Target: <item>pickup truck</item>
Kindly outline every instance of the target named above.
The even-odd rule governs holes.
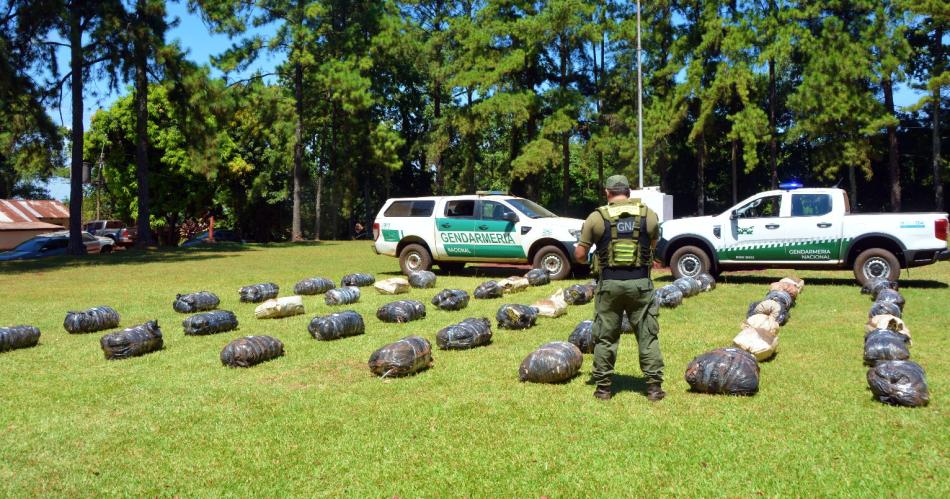
[[[898,279],[901,269],[931,264],[948,258],[948,214],[939,213],[851,214],[847,192],[834,188],[802,188],[792,187],[764,192],[748,198],[719,215],[670,220],[661,224],[661,238],[656,247],[656,260],[671,267],[674,277],[693,276],[705,271],[718,274],[724,271],[764,268],[817,269],[852,269],[857,280],[862,284],[875,277]]]
[[[117,246],[133,246],[136,233],[136,229],[127,227],[123,222],[115,220],[94,220],[84,224],[84,230],[98,237],[107,237],[113,240]]]
[[[434,264],[449,272],[461,270],[467,262],[485,262],[527,264],[546,269],[553,279],[561,279],[570,274],[575,264],[571,258],[583,221],[578,219],[562,218],[530,200],[494,192],[480,192],[474,195],[402,198],[387,200],[379,212],[373,224],[374,248],[377,254],[399,257],[401,270],[406,274],[418,270],[427,270]]]

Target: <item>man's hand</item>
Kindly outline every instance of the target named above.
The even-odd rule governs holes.
[[[577,262],[584,264],[588,263],[588,253],[589,247],[581,244],[576,244],[574,252],[574,257]]]

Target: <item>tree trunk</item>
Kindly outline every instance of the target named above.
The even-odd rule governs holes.
[[[768,62],[769,70],[769,108],[770,158],[770,169],[771,189],[777,189],[778,185],[777,162],[777,140],[776,117],[776,89],[775,66],[774,58],[770,58]]]
[[[70,198],[69,209],[70,215],[68,253],[72,255],[83,255],[85,251],[81,233],[82,227],[82,210],[83,198],[82,179],[84,136],[83,113],[83,78],[84,66],[82,40],[80,2],[74,1],[70,4],[69,21],[70,67],[71,73],[71,92],[72,114],[71,148]]]
[[[704,202],[705,194],[704,185],[705,181],[704,177],[706,154],[706,149],[704,137],[704,132],[701,132],[698,138],[698,157],[697,180],[696,188],[697,204],[697,213],[700,217],[704,215]]]
[[[941,151],[940,112],[941,98],[940,89],[938,85],[933,91],[932,130],[932,163],[934,179],[934,189],[935,209],[940,212],[944,211],[943,187],[941,171]],[[942,53],[942,39],[944,31],[942,27],[938,27],[935,32],[933,43],[933,55],[934,59],[932,68],[933,76],[939,75],[943,64]]]
[[[315,190],[315,214],[314,237],[315,240],[319,241],[321,232],[321,207],[323,183],[322,169],[317,176]]]
[[[848,165],[849,187],[849,199],[852,210],[856,209],[858,205],[857,190],[856,175],[856,171],[855,167],[853,163]]]
[[[445,181],[444,177],[442,152],[441,147],[436,153],[435,161],[436,177],[436,195],[444,195],[445,191]],[[441,83],[437,78],[434,83],[434,93],[433,97],[434,109],[434,120],[441,133],[443,133],[441,119]]]
[[[292,219],[292,241],[303,241],[301,222],[301,192],[304,181],[303,164],[302,120],[303,108],[303,71],[301,63],[294,63],[294,81],[295,117],[295,128],[293,170],[293,196]]]
[[[597,171],[598,177],[598,182],[597,186],[595,190],[598,194],[598,200],[602,203],[606,204],[605,184],[604,169],[604,159],[602,151],[598,151]]]
[[[562,151],[562,196],[561,205],[562,213],[566,213],[570,205],[570,131],[566,131],[562,133],[561,141]],[[560,55],[561,90],[566,92],[568,83],[567,80],[567,68],[569,61],[569,49],[562,35]]]
[[[136,8],[139,24],[134,48],[135,66],[135,101],[136,123],[136,172],[138,203],[137,226],[137,237],[136,246],[145,247],[152,244],[153,240],[150,229],[149,169],[147,149],[148,145],[147,129],[148,119],[148,80],[147,76],[148,46],[143,33],[145,21],[145,6],[143,0],[138,0]]]
[[[738,200],[738,171],[737,167],[738,149],[738,139],[733,139],[731,146],[731,160],[732,202],[733,205],[737,204]]]
[[[890,205],[892,211],[897,212],[901,211],[901,195],[900,172],[898,149],[897,133],[895,125],[890,125],[887,127],[889,162],[888,163],[888,169],[890,181]],[[885,109],[889,116],[896,117],[895,114],[893,96],[893,83],[889,76],[881,82],[884,95]]]

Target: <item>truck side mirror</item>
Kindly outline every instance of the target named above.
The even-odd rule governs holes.
[[[502,219],[513,223],[517,223],[519,219],[518,218],[518,217],[515,213],[510,211],[505,211],[502,216]]]
[[[736,210],[732,210],[731,213],[730,218],[731,220],[735,220],[739,218],[738,211]]]

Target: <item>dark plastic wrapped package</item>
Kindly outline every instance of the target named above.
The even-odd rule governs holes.
[[[23,325],[8,327],[0,327],[0,352],[33,347],[37,345],[41,334],[39,329],[33,326]]]
[[[877,295],[875,302],[880,303],[892,303],[898,306],[902,311],[905,304],[905,300],[901,294],[897,291],[892,289],[882,289]]]
[[[236,329],[239,324],[236,316],[232,311],[218,310],[214,311],[200,313],[187,318],[182,323],[185,335],[207,335],[230,331]]]
[[[595,286],[591,284],[581,285],[576,284],[568,287],[564,292],[564,297],[566,302],[572,305],[583,305],[588,303],[593,300]]]
[[[120,323],[120,316],[116,310],[107,306],[98,306],[85,311],[77,312],[72,311],[68,312],[64,321],[64,329],[71,334],[95,332],[118,327]]]
[[[400,301],[391,302],[380,307],[377,311],[377,318],[383,322],[394,323],[404,323],[424,318],[426,315],[426,310],[424,304],[418,301],[412,300],[398,300]]]
[[[760,313],[764,313],[770,316],[777,321],[780,326],[784,326],[790,317],[788,309],[779,302],[772,300],[770,302],[767,300],[760,300],[762,301],[751,302],[747,311],[747,318]],[[765,310],[759,305],[763,302],[772,303],[778,306],[778,310],[773,311],[772,309]]]
[[[488,299],[501,298],[504,294],[503,290],[497,281],[491,280],[483,283],[476,287],[474,294],[475,299]]]
[[[345,275],[341,280],[341,286],[352,286],[359,287],[370,286],[375,283],[375,278],[373,275],[364,273],[356,273]]]
[[[358,302],[360,298],[360,291],[358,287],[345,287],[332,289],[326,292],[324,296],[325,302],[328,305],[335,305],[352,304]]]
[[[900,333],[888,330],[875,330],[865,334],[864,357],[865,364],[872,366],[880,361],[897,360],[906,360],[910,358],[910,354],[908,346],[908,338]]]
[[[284,344],[273,336],[261,336],[248,336],[234,340],[227,344],[221,352],[220,357],[222,364],[229,367],[250,367],[260,363],[275,359],[284,355]]]
[[[783,305],[786,310],[791,308],[795,306],[795,301],[793,297],[788,293],[784,291],[780,290],[772,290],[767,293],[764,300],[773,300],[778,302]]]
[[[703,292],[714,290],[716,286],[716,282],[712,275],[704,272],[697,275],[695,279],[699,282],[700,286],[700,291]]]
[[[468,318],[459,323],[448,326],[440,330],[436,336],[436,341],[439,348],[445,350],[457,350],[474,348],[480,346],[486,345],[491,342],[492,334],[490,321],[486,318]]]
[[[551,280],[550,275],[547,271],[543,269],[535,268],[526,273],[524,277],[527,278],[530,286],[540,286],[550,284]]]
[[[279,287],[276,283],[261,283],[240,288],[239,293],[241,302],[257,303],[278,297]]]
[[[878,277],[870,280],[863,286],[861,292],[865,294],[871,294],[872,299],[876,299],[880,291],[887,289],[898,290],[899,286],[898,282],[889,280],[885,278]]]
[[[876,399],[884,403],[912,407],[922,407],[929,404],[929,390],[923,368],[915,362],[895,360],[879,362],[869,369],[867,376],[869,386]]]
[[[561,341],[555,341],[543,345],[526,357],[519,368],[519,378],[521,382],[548,383],[556,383],[566,381],[575,376],[578,372],[583,362],[583,355],[579,348],[573,344]]]
[[[499,308],[496,314],[496,318],[499,328],[506,329],[521,330],[530,328],[535,325],[538,315],[538,311],[535,307],[517,304],[505,304]]]
[[[578,324],[570,335],[569,334],[568,342],[574,345],[583,353],[588,354],[593,353],[594,347],[594,343],[592,333],[592,325],[593,321],[589,320],[585,320]]]
[[[463,309],[467,307],[470,299],[468,294],[466,291],[457,289],[444,289],[432,298],[431,303],[440,309],[450,311],[455,311]]]
[[[879,315],[892,315],[899,318],[902,318],[902,311],[899,305],[893,302],[874,302],[871,307],[868,316],[870,318]]]
[[[220,299],[213,293],[206,291],[201,291],[184,295],[180,294],[176,295],[176,299],[173,303],[173,308],[176,312],[183,313],[191,313],[216,309],[220,303]]]
[[[104,335],[101,339],[100,343],[106,359],[113,360],[139,356],[163,349],[163,337],[157,322],[153,320],[142,324]]]
[[[364,334],[365,330],[364,320],[360,314],[352,310],[348,310],[337,313],[315,317],[308,326],[308,330],[313,338],[319,340],[333,340],[351,336]]]
[[[684,295],[678,286],[671,285],[666,285],[656,290],[654,298],[661,307],[674,308],[682,304]]]
[[[321,277],[314,277],[302,280],[295,284],[294,289],[294,294],[299,295],[317,295],[322,294],[336,287],[334,282],[329,279]]]
[[[701,284],[697,280],[690,277],[682,277],[676,280],[671,283],[680,290],[685,298],[694,296],[701,291]]]
[[[685,375],[685,379],[693,391],[704,393],[740,395],[753,395],[757,392],[759,384],[759,368],[758,363],[753,355],[738,348],[722,348],[708,352],[696,357],[688,364]]]
[[[437,275],[430,271],[413,271],[407,276],[411,287],[416,288],[432,288],[436,286]]]
[[[373,352],[369,358],[368,365],[371,371],[375,374],[382,377],[396,377],[410,375],[426,369],[432,365],[431,344],[424,338],[415,335],[406,337],[396,342],[387,345]]]

